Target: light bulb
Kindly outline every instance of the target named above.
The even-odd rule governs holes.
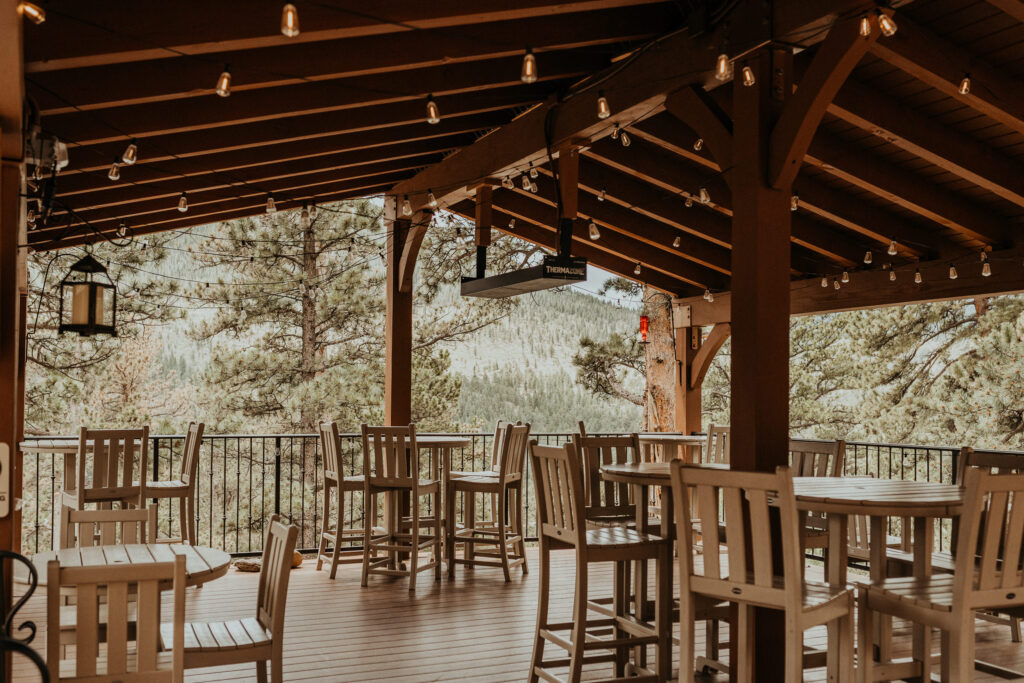
[[[407,195],[403,195],[402,210],[402,214],[405,216],[410,216],[412,213],[412,207]]]
[[[623,129],[620,134],[620,140],[623,147],[629,147],[631,143],[631,139],[628,133]]]
[[[436,124],[440,122],[440,112],[437,104],[432,95],[429,95],[427,99],[426,108],[426,119],[429,124]]]
[[[531,183],[530,186],[529,191],[532,193],[536,194],[538,191],[538,185],[535,183]]]
[[[865,252],[864,259],[864,263],[867,264],[871,264],[872,262],[872,252],[869,250]]]
[[[528,84],[536,82],[538,77],[536,59],[531,48],[526,48],[522,64],[521,77],[521,81]]]
[[[226,97],[230,96],[231,92],[230,88],[231,84],[231,78],[230,65],[226,64],[216,83],[216,94],[222,97]]]
[[[184,213],[188,211],[188,204],[186,192],[182,192],[179,198],[177,207],[178,211]]]
[[[794,212],[798,210],[799,204],[799,197],[798,193],[794,191],[793,195],[791,197],[790,206],[790,210]]]
[[[300,34],[298,14],[296,7],[292,3],[288,3],[283,6],[281,22],[281,33],[287,37],[295,37]]]
[[[988,277],[992,275],[991,266],[986,253],[982,253],[981,259],[982,261],[982,266],[981,275],[984,277]]]
[[[687,196],[684,202],[685,207],[690,209],[693,205],[693,200],[692,196]]]
[[[896,275],[895,271],[891,269],[891,265],[890,264],[889,276],[889,280],[891,281],[895,281],[896,279]]]
[[[709,298],[710,294],[710,289],[705,289],[705,291],[703,295],[703,298],[706,302]]]
[[[823,288],[827,288],[828,286],[828,280],[827,276],[822,276],[820,283],[821,287]]]
[[[969,73],[966,73],[962,79],[959,86],[958,90],[961,95],[967,95],[970,93],[971,85],[971,78]]]
[[[697,138],[693,145],[693,150],[699,152],[703,147],[704,142],[702,138]]]
[[[427,198],[428,204],[430,208],[435,209],[438,207],[438,202],[432,190],[428,189],[428,194]]]
[[[870,21],[867,15],[865,14],[861,16],[859,27],[859,35],[866,38],[870,37],[872,30]]]
[[[598,227],[595,222],[591,221],[589,224],[588,230],[589,238],[594,241],[600,239],[600,231]]]
[[[719,81],[723,82],[729,80],[732,75],[732,67],[727,54],[722,53],[717,57],[715,71],[715,78]]]
[[[138,150],[136,138],[133,138],[123,152],[121,160],[124,165],[132,165],[136,163],[138,156]]]
[[[642,268],[641,263],[637,262],[637,263],[633,271],[635,275],[639,276],[642,272]]]
[[[841,277],[841,281],[845,284],[845,283],[849,283],[850,279],[850,276],[848,271],[844,270]]]
[[[115,160],[112,164],[110,169],[108,173],[108,179],[111,181],[118,181],[120,178],[120,165],[118,160]]]
[[[887,37],[892,37],[897,31],[897,26],[894,20],[888,15],[882,12],[880,9],[876,9],[876,13],[880,29],[883,35]]]
[[[675,248],[679,248],[681,245],[681,238],[680,236],[676,236],[672,242],[672,246]]]
[[[532,184],[527,174],[523,174],[521,177],[521,183],[523,190],[530,190]]]
[[[599,119],[607,119],[611,114],[610,106],[605,96],[603,91],[599,91],[597,102],[597,115]]]
[[[18,6],[19,12],[37,25],[44,23],[46,19],[45,11],[40,7],[30,2],[21,2]]]
[[[711,199],[708,190],[704,187],[699,188],[699,198],[701,203],[706,205],[710,203]]]
[[[117,236],[120,238],[124,238],[127,233],[127,226],[126,221],[122,219],[117,229]]]
[[[917,284],[921,284],[923,282],[923,278],[921,274],[919,269],[916,269],[915,272],[914,278],[914,282]]]
[[[841,287],[840,282],[837,278],[833,281],[833,285],[835,290],[839,290]]]
[[[309,212],[308,205],[304,202],[301,209],[300,218],[308,221],[309,217]]]
[[[958,278],[958,274],[957,270],[955,266],[951,264],[949,268],[949,279],[954,280]]]
[[[598,201],[605,201],[606,197],[606,189],[602,187],[602,188],[597,198]]]
[[[714,302],[714,295],[709,289],[707,292],[707,300],[710,304]]]
[[[514,230],[515,228],[515,218],[510,218],[508,224],[508,229],[510,230]]]
[[[745,87],[750,87],[756,84],[756,81],[753,70],[748,66],[744,65],[742,69],[742,82]]]
[[[898,254],[898,247],[896,241],[892,240],[888,248],[887,255],[894,256]]]
[[[272,194],[267,196],[266,207],[266,213],[271,214],[277,211],[275,202],[274,198]]]
[[[534,178],[534,179],[538,177],[538,173],[537,169],[533,166],[532,162],[530,162],[529,167],[529,171],[528,171],[530,178]]]
[[[610,136],[614,140],[618,140],[620,133],[620,129],[619,124],[616,123]]]
[[[502,180],[502,186],[508,189],[514,189],[514,184],[510,177],[507,174]]]

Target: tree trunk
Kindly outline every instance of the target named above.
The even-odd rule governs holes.
[[[675,362],[674,331],[672,325],[671,302],[668,296],[644,286],[644,309],[649,318],[648,343],[645,348],[646,384],[643,429],[647,431],[674,431],[675,374]]]
[[[301,291],[302,313],[302,329],[301,374],[303,383],[308,383],[315,379],[318,373],[316,345],[317,340],[316,285],[318,279],[318,253],[313,220],[309,220],[303,230],[303,266]],[[301,427],[305,433],[315,433],[318,419],[322,417],[311,413],[307,402],[303,402],[300,412]]]

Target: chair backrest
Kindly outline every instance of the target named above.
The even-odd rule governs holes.
[[[499,419],[496,423],[495,430],[492,440],[492,446],[490,466],[490,470],[496,472],[500,472],[503,449],[503,440],[505,437],[506,427],[509,423]]]
[[[502,440],[502,452],[499,458],[499,471],[502,482],[507,483],[522,479],[526,455],[529,445],[529,440],[531,425],[527,424],[506,424]]]
[[[318,427],[321,447],[323,455],[324,479],[339,482],[344,480],[343,464],[340,449],[340,441],[338,429],[335,422],[321,422]]]
[[[60,536],[61,548],[107,545],[143,544],[155,541],[157,533],[157,509],[154,504],[146,508],[139,508],[119,510],[81,510],[69,509],[64,512],[63,516],[65,527]]]
[[[585,515],[589,520],[612,517],[636,517],[636,503],[630,498],[630,484],[613,482],[602,479],[600,471],[602,466],[612,464],[635,464],[643,461],[638,435],[634,434],[627,436],[610,436],[588,437],[576,435],[573,438],[574,449],[581,459],[584,485]]]
[[[587,431],[583,420],[578,420],[578,433],[580,436],[587,437]]]
[[[707,443],[705,451],[705,463],[722,463],[726,464],[730,462],[729,456],[731,441],[731,428],[728,426],[717,426],[711,423],[708,428],[707,437]]]
[[[137,429],[95,429],[81,428],[78,449],[76,486],[80,509],[86,502],[111,502],[134,498],[141,504],[140,493],[147,480],[149,439],[149,427],[145,426]],[[135,460],[138,452],[138,484],[136,480]]]
[[[129,681],[179,682],[184,680],[185,556],[177,555],[173,562],[75,567],[61,567],[57,560],[51,560],[47,567],[47,631],[46,656],[51,681],[119,680]],[[160,665],[161,583],[173,586],[173,638],[171,669]],[[65,677],[60,676],[62,653],[62,616],[74,614],[73,630],[75,642],[74,673]],[[74,607],[63,607],[62,590],[74,592]],[[104,628],[106,632],[106,646],[100,655],[98,635]],[[135,640],[129,641],[131,631],[135,632]],[[106,604],[99,604],[101,594]]]
[[[953,596],[955,610],[959,601],[969,609],[993,608],[1024,604],[1024,574],[1022,570],[1022,542],[1024,538],[1024,474],[993,474],[982,468],[968,467],[964,474],[965,495],[956,554],[956,558],[968,558],[976,553],[976,562],[956,562]]]
[[[843,476],[845,464],[845,441],[824,441],[789,439],[790,464],[794,476],[835,477]]]
[[[968,447],[963,447],[959,453],[954,483],[963,485],[965,472],[969,468],[981,469],[994,474],[1024,474],[1024,454],[1001,451],[975,449]]]
[[[407,426],[370,426],[362,424],[362,436],[364,456],[364,474],[368,482],[373,483],[415,487],[418,483],[416,429],[414,423]]]
[[[537,530],[542,539],[551,539],[580,548],[586,530],[583,507],[583,488],[581,471],[573,443],[567,443],[560,446],[540,446],[534,439],[530,444],[530,457],[535,489],[537,508]]]
[[[258,591],[257,612],[257,620],[265,628],[269,629],[276,646],[280,646],[283,635],[283,628],[288,587],[298,530],[297,526],[281,524],[280,516],[275,514],[270,517],[262,558]]]
[[[779,467],[775,474],[718,470],[689,466],[678,460],[671,462],[671,478],[675,509],[681,591],[690,590],[725,600],[738,600],[764,606],[800,608],[802,589],[802,561],[797,514],[790,469]],[[716,529],[724,521],[727,562],[721,562],[722,544],[719,533],[702,534],[703,571],[697,574],[695,558],[699,551],[693,540],[692,500],[698,502],[703,528]],[[770,520],[773,507],[777,507],[781,522],[782,586],[776,584]]]
[[[200,451],[205,427],[204,423],[190,422],[186,436],[182,454],[182,459],[181,480],[187,484],[191,484],[196,480],[200,456]]]

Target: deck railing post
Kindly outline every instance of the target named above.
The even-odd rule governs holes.
[[[281,436],[275,436],[275,462],[274,466],[275,470],[274,485],[274,514],[280,514],[281,510]]]
[[[153,447],[153,454],[152,458],[153,462],[152,481],[159,481],[159,447],[160,441],[159,437],[152,437]],[[156,505],[159,501],[154,497],[151,502]]]

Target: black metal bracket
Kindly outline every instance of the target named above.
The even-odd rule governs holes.
[[[0,590],[0,613],[3,617],[3,621],[0,625],[0,652],[13,652],[23,655],[35,664],[44,683],[50,683],[49,671],[45,661],[30,645],[36,634],[36,625],[31,621],[24,621],[17,627],[17,631],[28,631],[28,635],[20,639],[12,633],[12,627],[17,613],[29,599],[38,586],[38,574],[33,563],[22,555],[11,551],[0,550],[0,587],[6,584],[5,572],[8,565],[7,560],[23,564],[28,569],[28,589],[8,611],[6,594]],[[0,683],[6,683],[6,666],[0,665]]]

